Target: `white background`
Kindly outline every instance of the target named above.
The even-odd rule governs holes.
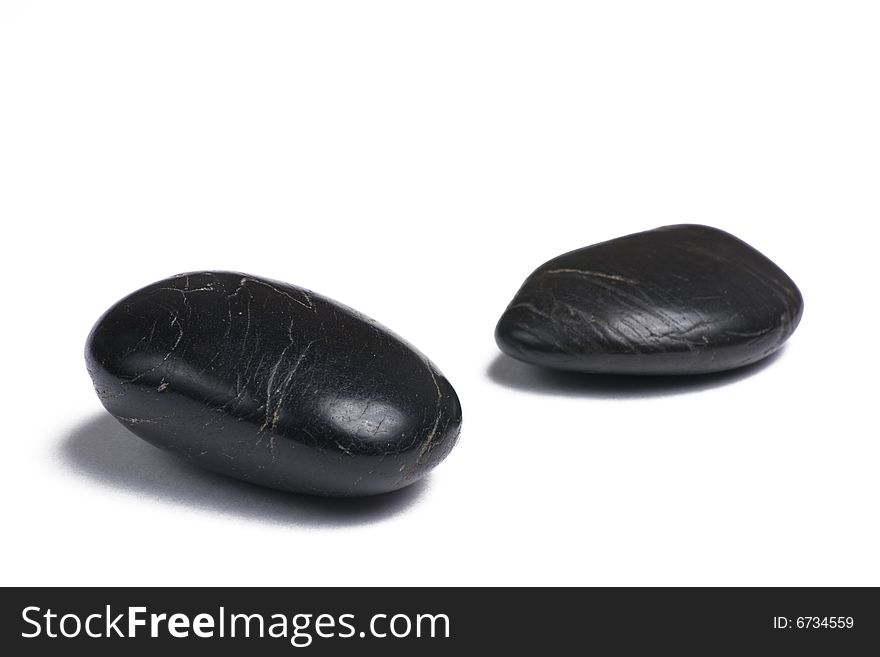
[[[354,2],[0,2],[0,209],[3,279],[2,583],[6,584],[233,585],[439,584],[658,585],[880,585],[877,311],[876,228],[880,210],[880,8],[873,2]],[[196,471],[136,439],[102,412],[81,355],[88,330],[103,310],[133,289],[174,273],[210,268],[240,270],[308,287],[364,311],[420,347],[452,380],[464,405],[464,429],[459,446],[425,483],[390,499],[343,503],[283,495]],[[678,221],[706,223],[731,231],[774,259],[801,286],[807,306],[801,327],[778,358],[743,373],[663,386],[546,375],[498,356],[493,325],[526,275],[551,256],[609,238]]]

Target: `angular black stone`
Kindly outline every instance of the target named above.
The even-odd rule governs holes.
[[[539,267],[525,282],[497,324],[496,341],[503,352],[519,360],[552,368],[593,373],[641,375],[698,374],[734,369],[763,359],[781,347],[798,326],[803,310],[803,298],[793,281],[769,259],[739,239],[721,230],[701,225],[675,225],[631,235],[564,254]]]
[[[387,492],[412,484],[444,459],[454,446],[461,428],[461,409],[455,391],[435,366],[414,348],[376,322],[321,295],[287,284],[233,272],[198,272],[162,280],[131,294],[108,310],[92,330],[86,346],[86,363],[99,397],[107,410],[136,435],[207,469],[277,489],[326,496],[363,496]]]

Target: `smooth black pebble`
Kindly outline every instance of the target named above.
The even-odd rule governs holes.
[[[109,309],[93,328],[86,345],[86,363],[101,402],[122,424],[143,439],[207,469],[277,489],[326,496],[367,496],[392,491],[416,482],[449,454],[459,435],[462,419],[459,401],[450,383],[425,356],[383,326],[351,309],[318,294],[287,284],[233,272],[198,272],[159,281],[128,296]]]
[[[595,373],[638,375],[676,375],[701,374],[733,369],[759,361],[776,351],[792,335],[803,314],[803,299],[796,285],[779,267],[749,245],[722,230],[700,225],[674,225],[627,236],[564,254],[540,266],[525,282],[497,324],[496,341],[503,352],[519,360],[550,368]]]

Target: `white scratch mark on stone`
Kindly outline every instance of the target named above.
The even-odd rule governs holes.
[[[574,274],[584,276],[624,282],[631,284],[637,284],[637,281],[623,276],[588,270],[569,268],[561,268],[543,272],[548,275],[569,274]]]

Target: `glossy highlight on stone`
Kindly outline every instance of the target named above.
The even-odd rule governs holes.
[[[288,491],[326,496],[367,496],[396,490],[417,481],[446,457],[457,441],[461,426],[461,407],[451,384],[424,355],[380,324],[326,297],[292,285],[235,272],[200,272],[176,276],[147,286],[119,301],[98,320],[86,344],[86,363],[99,398],[107,410],[139,437],[205,468],[257,484]]]
[[[675,225],[630,235],[567,253],[547,262],[529,276],[504,313],[496,327],[496,341],[503,352],[522,361],[551,368],[590,373],[637,375],[680,375],[712,373],[741,367],[761,360],[779,349],[795,330],[803,313],[803,299],[796,285],[778,266],[746,243],[723,231],[702,225]]]

